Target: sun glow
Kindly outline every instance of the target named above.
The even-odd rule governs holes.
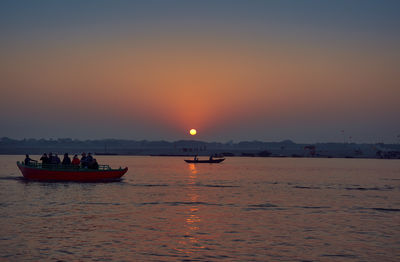
[[[197,130],[195,129],[191,129],[190,132],[191,135],[193,136],[197,134]]]

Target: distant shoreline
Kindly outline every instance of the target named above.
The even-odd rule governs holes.
[[[140,141],[130,140],[106,139],[100,140],[73,140],[68,138],[64,139],[51,140],[41,139],[29,139],[17,140],[4,137],[0,139],[0,155],[22,155],[26,154],[37,155],[51,152],[59,154],[69,153],[70,154],[80,154],[83,152],[90,152],[97,155],[110,156],[124,155],[129,156],[175,156],[179,157],[208,156],[215,154],[227,157],[274,157],[315,158],[357,158],[374,159],[378,158],[391,159],[400,159],[400,144],[388,144],[378,143],[374,144],[338,143],[326,143],[304,144],[296,143],[290,140],[286,140],[278,142],[247,141],[222,143],[216,142],[207,142],[192,140],[182,140],[173,142],[163,141],[150,141],[144,140]]]
[[[223,157],[228,158],[294,158],[317,159],[383,159],[400,160],[400,157],[396,158],[392,157],[363,157],[357,156],[359,157],[355,157],[329,156],[313,156],[315,157],[307,156],[277,156],[273,155],[269,156],[259,156],[255,155],[253,156],[243,155],[239,155],[227,156],[223,155]],[[99,154],[94,154],[94,156],[110,156],[114,157],[123,156],[138,156],[161,157],[177,157],[192,158],[196,155],[177,155],[159,154],[149,154],[151,155],[143,154],[144,155],[138,154],[103,154],[97,155]],[[25,154],[34,155],[40,155],[42,154],[26,153],[14,154],[10,154],[2,152],[0,156],[10,155],[21,156],[25,156]],[[197,155],[200,158],[209,157],[209,155]]]

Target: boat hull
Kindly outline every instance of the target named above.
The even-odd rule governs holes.
[[[219,163],[225,160],[224,157],[223,159],[219,159],[207,160],[185,160],[187,159],[183,160],[188,163]]]
[[[93,182],[110,181],[119,180],[128,170],[127,166],[123,169],[100,170],[82,169],[76,169],[78,170],[70,169],[58,169],[60,168],[49,169],[32,167],[17,163],[17,165],[20,170],[22,174],[26,179],[38,181],[61,181],[84,182]]]

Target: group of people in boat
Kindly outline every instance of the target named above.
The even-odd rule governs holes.
[[[85,154],[87,153],[83,152],[80,159],[79,159],[77,154],[73,155],[72,161],[68,153],[65,153],[62,162],[61,160],[57,154],[49,153],[50,154],[45,153],[41,156],[40,160],[42,163],[42,167],[44,167],[52,165],[57,165],[77,167],[93,169],[98,169],[99,167],[97,160],[93,157],[91,153]],[[27,154],[26,157],[24,161],[25,165],[29,165],[33,163],[37,163],[38,161],[30,158]]]
[[[214,155],[210,155],[209,160],[209,161],[213,161],[215,157],[216,158],[218,158],[222,157],[216,154],[212,154]],[[199,159],[198,160],[198,156],[197,153],[194,157],[194,161],[198,161]]]

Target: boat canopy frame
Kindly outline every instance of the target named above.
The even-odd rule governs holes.
[[[28,165],[25,165],[25,163],[19,161],[18,160],[17,165],[21,165],[29,168],[44,169],[48,170],[71,171],[86,171],[90,172],[95,171],[105,171],[118,170],[122,170],[122,168],[117,169],[113,169],[108,165],[99,165],[99,167],[95,169],[89,168],[82,168],[81,166],[73,165],[52,164],[44,164],[36,162],[33,162]]]

